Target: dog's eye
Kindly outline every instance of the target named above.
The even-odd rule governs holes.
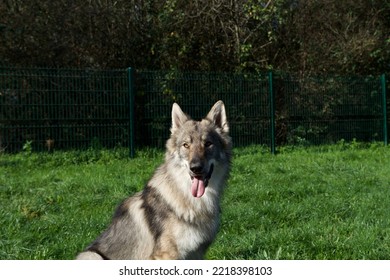
[[[189,144],[187,143],[183,143],[183,147],[187,149],[189,148]]]
[[[210,141],[206,141],[204,145],[206,146],[204,147],[208,147],[212,146],[213,143]]]

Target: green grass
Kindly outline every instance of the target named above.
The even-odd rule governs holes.
[[[235,149],[232,173],[223,197],[221,227],[217,238],[207,254],[208,259],[390,259],[390,148],[375,144],[341,143],[333,146],[291,149],[285,148],[276,156],[270,155],[267,150],[257,146]],[[23,153],[15,155],[0,154],[0,259],[72,259],[107,226],[117,204],[124,198],[141,189],[162,160],[163,153],[155,150],[139,151],[136,159],[128,159],[125,151],[91,151],[82,152],[56,152],[52,154]]]

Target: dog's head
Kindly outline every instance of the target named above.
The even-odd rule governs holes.
[[[167,156],[174,156],[179,164],[185,165],[188,171],[191,181],[190,191],[194,197],[201,197],[204,193],[213,175],[216,168],[224,168],[228,169],[231,152],[231,139],[228,134],[229,130],[224,103],[221,101],[217,101],[205,118],[200,121],[195,121],[185,114],[176,103],[173,104],[172,113],[172,118],[171,137],[167,143]]]

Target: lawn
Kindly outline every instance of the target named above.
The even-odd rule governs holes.
[[[377,144],[340,143],[336,145],[306,148],[284,148],[276,155],[272,155],[264,148],[256,146],[235,149],[232,172],[222,200],[222,221],[219,234],[207,255],[207,259],[390,259],[390,148]],[[163,153],[152,149],[138,151],[136,159],[128,159],[126,150],[58,152],[51,154],[26,152],[14,155],[0,154],[0,259],[72,259],[107,226],[115,208],[122,199],[141,189],[163,158]]]

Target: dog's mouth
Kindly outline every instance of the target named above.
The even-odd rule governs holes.
[[[194,174],[196,175],[192,176],[191,175],[192,183],[191,188],[191,192],[194,197],[199,198],[205,193],[205,190],[208,184],[213,172],[214,165],[212,164],[211,163],[209,171],[206,175],[206,176]]]

